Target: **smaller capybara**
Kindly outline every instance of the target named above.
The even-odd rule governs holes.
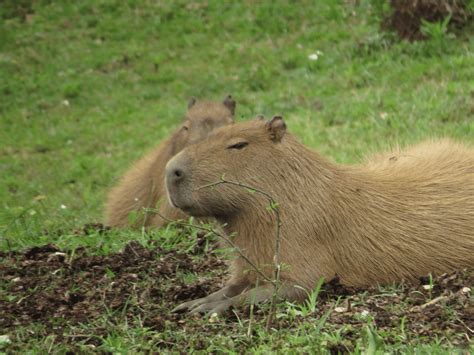
[[[275,248],[276,222],[274,211],[268,209],[269,200],[260,193],[226,183],[209,187],[205,186],[223,180],[240,183],[270,194],[278,204],[281,221],[281,285],[277,296],[293,301],[302,301],[322,276],[326,281],[338,277],[341,283],[355,287],[410,280],[432,273],[442,273],[474,265],[474,151],[472,147],[446,140],[430,141],[400,151],[378,156],[361,165],[349,166],[334,163],[299,143],[286,129],[285,121],[279,116],[269,121],[256,120],[230,125],[216,130],[205,140],[181,152],[168,162],[166,169],[166,185],[169,198],[173,205],[194,216],[212,216],[225,225],[227,235],[235,234],[234,243],[246,257],[266,275],[266,281],[238,254],[231,265],[231,276],[224,288],[204,298],[182,304],[176,310],[190,309],[194,312],[221,312],[230,306],[252,301],[257,302],[268,299],[275,291],[272,283]]]
[[[229,94],[222,103],[204,101],[190,100],[184,121],[179,129],[156,148],[139,160],[127,171],[118,184],[109,192],[105,210],[106,225],[113,227],[138,226],[148,226],[159,227],[167,223],[157,214],[150,214],[142,213],[143,208],[155,207],[160,200],[159,213],[171,220],[187,218],[186,214],[171,206],[167,201],[164,183],[164,170],[167,162],[177,153],[187,146],[203,139],[214,129],[232,123],[235,111],[236,103]],[[129,216],[132,211],[139,212],[135,220],[129,220]]]

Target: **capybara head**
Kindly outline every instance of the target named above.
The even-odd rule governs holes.
[[[233,122],[233,118],[235,111],[236,103],[229,94],[222,103],[218,103],[209,101],[199,101],[193,98],[188,102],[188,110],[186,114],[185,119],[180,129],[176,132],[173,140],[172,155],[176,154],[186,146],[197,142],[205,138],[209,133],[215,129],[229,124]]]
[[[279,159],[285,154],[286,140],[293,140],[289,133],[285,135],[286,126],[282,117],[276,116],[268,122],[260,118],[249,121],[223,127],[215,131],[206,139],[185,149],[168,162],[165,173],[166,185],[169,199],[171,204],[192,215],[222,217],[236,214],[242,209],[257,201],[251,192],[247,191],[241,187],[228,184],[221,184],[214,187],[203,187],[219,181],[224,177],[227,181],[241,182],[256,188],[264,185],[267,189],[269,184],[278,185],[278,181],[285,172],[279,168]]]
[[[170,137],[148,154],[134,164],[132,168],[123,176],[119,184],[113,188],[109,194],[106,209],[106,218],[108,226],[125,226],[129,224],[128,219],[130,212],[142,210],[144,208],[155,207],[158,201],[166,194],[164,186],[164,176],[166,163],[175,155],[188,145],[203,139],[216,128],[232,123],[236,102],[228,95],[222,103],[192,100],[188,103],[188,110],[182,126]],[[160,207],[161,213],[170,219],[179,219],[183,217],[179,210],[171,208],[168,203],[162,203]],[[157,216],[156,218],[147,218],[142,222],[148,225],[162,226],[165,220]],[[141,219],[137,225],[142,223]]]

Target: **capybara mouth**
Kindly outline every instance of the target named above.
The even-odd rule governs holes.
[[[179,206],[169,194],[168,195],[168,199],[172,207],[176,208],[180,208]]]
[[[204,216],[203,215],[200,211],[195,205],[187,203],[182,203],[178,208],[185,212],[187,214],[191,216],[200,217]]]
[[[181,210],[186,213],[192,215],[194,210],[193,204],[186,200],[178,190],[178,187],[170,184],[171,186],[168,185],[166,191],[167,189],[167,195],[170,205]]]
[[[191,216],[198,217],[206,217],[209,215],[206,211],[201,208],[199,204],[195,203],[192,201],[180,201],[179,205],[177,205],[177,208],[181,209],[182,211]]]
[[[181,208],[178,201],[177,200],[176,195],[177,197],[177,190],[176,186],[172,186],[171,184],[166,184],[166,193],[168,201],[172,207],[176,208],[181,209]]]

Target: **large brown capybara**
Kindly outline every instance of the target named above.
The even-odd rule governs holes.
[[[189,217],[178,209],[171,206],[167,200],[164,183],[164,170],[167,162],[177,153],[187,146],[203,139],[214,129],[232,123],[236,104],[230,95],[221,103],[206,101],[197,101],[193,98],[188,104],[188,109],[183,124],[173,135],[164,141],[156,148],[139,160],[127,171],[118,184],[110,191],[106,205],[105,214],[106,225],[113,227],[124,227],[130,225],[129,216],[132,211],[140,212],[141,217],[131,221],[133,226],[152,226],[159,227],[167,223],[157,214],[148,214],[141,212],[145,208],[155,207],[160,200],[159,213],[173,221]]]
[[[259,193],[252,193],[242,187],[226,184],[201,188],[223,179],[247,185],[268,193],[278,202],[281,219],[281,285],[278,296],[293,301],[301,301],[307,294],[300,289],[311,290],[322,276],[327,281],[337,276],[344,285],[363,286],[402,280],[411,280],[429,273],[442,273],[474,265],[474,148],[445,140],[425,142],[397,153],[386,154],[359,166],[338,165],[304,146],[286,131],[286,125],[280,116],[269,121],[254,120],[220,128],[191,149],[185,149],[166,164],[166,182],[169,198],[175,206],[194,216],[212,216],[224,224],[227,235],[235,234],[234,243],[269,279],[273,278],[276,228],[275,212],[268,210],[268,199]],[[261,278],[240,255],[232,263],[230,278],[223,289],[204,298],[182,304],[176,310],[190,309],[194,312],[221,312],[230,306],[250,301],[257,302],[268,299],[275,287]]]

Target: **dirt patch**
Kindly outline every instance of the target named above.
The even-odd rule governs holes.
[[[178,322],[183,316],[169,313],[173,306],[183,300],[202,297],[220,287],[219,280],[225,276],[225,261],[208,252],[204,253],[204,236],[199,236],[195,250],[188,254],[172,251],[165,252],[158,246],[145,247],[135,241],[128,243],[122,252],[105,256],[88,255],[87,250],[80,248],[73,252],[60,250],[57,246],[50,244],[39,247],[34,247],[23,252],[0,253],[0,291],[0,327],[3,333],[13,333],[17,327],[37,323],[42,325],[45,334],[55,334],[57,342],[75,340],[63,338],[64,327],[83,323],[92,324],[105,315],[119,311],[132,324],[136,325],[138,318],[145,327],[159,330],[166,321]],[[183,273],[192,273],[198,275],[209,274],[190,283],[185,283],[182,277]],[[106,329],[96,329],[96,336],[106,335]],[[83,229],[91,229],[90,224]],[[94,337],[91,343],[97,343]]]
[[[349,290],[349,295],[342,300],[340,304],[329,316],[328,322],[335,324],[352,324],[354,330],[366,326],[368,320],[380,331],[390,331],[390,329],[402,329],[407,342],[418,337],[425,337],[433,339],[436,337],[448,339],[454,345],[461,347],[468,346],[473,335],[474,319],[474,305],[472,297],[472,288],[474,284],[474,270],[462,270],[448,274],[444,274],[434,278],[430,281],[430,277],[422,278],[418,284],[406,285],[396,285],[392,288],[371,288],[363,290]],[[333,288],[326,294],[335,297],[339,294],[333,292]],[[385,341],[395,342],[398,340],[389,338]],[[347,334],[350,339],[351,334]]]
[[[151,243],[147,248],[134,241],[128,243],[122,252],[105,256],[90,255],[87,250],[64,251],[52,244],[32,248],[23,252],[0,253],[1,296],[0,301],[0,330],[15,339],[16,328],[40,324],[43,328],[38,337],[54,334],[56,343],[68,343],[73,350],[77,340],[97,346],[101,344],[109,330],[100,321],[105,315],[116,322],[127,321],[129,327],[145,327],[158,332],[183,329],[204,334],[197,342],[181,345],[183,350],[190,346],[194,348],[206,347],[205,343],[215,335],[225,333],[232,337],[232,331],[236,331],[238,319],[248,319],[249,308],[229,311],[225,319],[226,327],[202,327],[207,322],[197,317],[188,318],[185,314],[174,314],[169,311],[182,301],[204,296],[222,286],[220,282],[225,276],[226,263],[211,250],[204,250],[206,243],[205,236],[200,234],[195,249],[188,253],[167,251]],[[392,289],[371,288],[363,290],[347,289],[334,280],[325,285],[320,295],[317,311],[306,317],[298,316],[294,319],[282,318],[275,321],[274,328],[289,328],[327,316],[326,327],[344,327],[344,343],[327,345],[335,351],[350,351],[361,336],[361,330],[370,322],[380,331],[403,327],[407,341],[421,336],[431,340],[436,336],[448,338],[450,343],[462,347],[467,346],[474,327],[474,308],[470,289],[474,284],[474,273],[471,269],[439,276],[430,282],[428,278],[422,279],[418,285],[398,285]],[[87,336],[76,332],[72,336],[65,329],[86,323],[95,336]],[[177,346],[171,338],[169,342],[161,339],[155,345],[160,347]],[[258,308],[255,312],[255,321],[264,320],[266,311]],[[101,227],[87,225],[84,230]],[[183,275],[198,275],[187,280]]]
[[[419,0],[415,1],[397,0],[390,0],[391,11],[382,22],[382,28],[386,30],[395,30],[401,38],[412,40],[417,40],[426,39],[426,35],[422,33],[421,29],[423,21],[434,23],[442,21],[450,15],[450,28],[460,28],[469,23],[474,17],[474,12],[469,8],[468,1],[458,0]]]

